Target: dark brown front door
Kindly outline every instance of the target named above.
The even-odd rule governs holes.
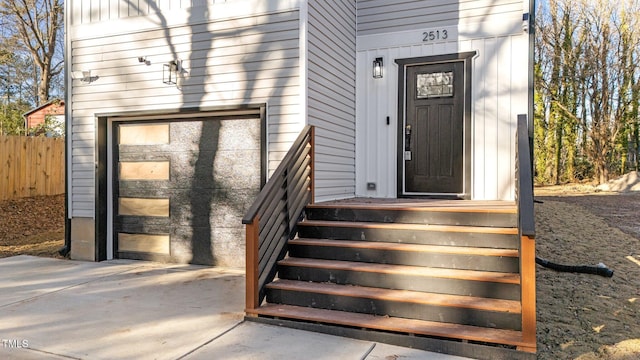
[[[456,195],[464,192],[464,108],[465,98],[463,61],[445,63],[408,66],[406,70],[406,114],[403,137],[404,145],[404,195],[418,194],[433,194]]]

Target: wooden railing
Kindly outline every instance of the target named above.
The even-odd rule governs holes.
[[[284,257],[288,240],[294,237],[296,232],[296,226],[306,205],[312,202],[314,197],[313,175],[314,171],[314,127],[306,126],[296,140],[241,221],[246,225],[246,309],[254,309],[259,307],[264,298],[264,286],[272,281],[276,273],[276,263]]]
[[[521,299],[522,313],[522,327],[523,341],[529,345],[520,349],[524,351],[536,352],[536,307],[535,262],[535,221],[532,168],[532,162],[530,144],[531,144],[526,115],[518,115],[517,135],[516,170],[516,192],[519,222],[520,248]]]

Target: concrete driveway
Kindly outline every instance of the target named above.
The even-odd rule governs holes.
[[[284,359],[416,359],[459,360],[463,358],[393,346],[243,321],[244,273],[236,270],[187,265],[172,265],[135,261],[113,261],[94,263],[25,256],[0,259],[0,359]]]

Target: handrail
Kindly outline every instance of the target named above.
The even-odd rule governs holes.
[[[521,230],[521,235],[535,237],[535,227],[534,204],[533,187],[532,164],[528,127],[527,115],[518,114],[517,137],[517,191],[517,200],[519,219],[519,227]]]
[[[313,202],[314,194],[313,176],[314,172],[314,149],[315,129],[312,125],[305,127],[248,210],[241,222],[246,225],[246,309],[256,309],[264,299],[264,286],[274,279],[276,272],[276,263],[284,257],[288,240],[294,237],[296,232],[296,225],[299,220],[306,205]]]

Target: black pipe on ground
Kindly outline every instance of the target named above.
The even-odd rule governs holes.
[[[577,266],[573,265],[565,265],[554,263],[538,257],[536,257],[535,260],[537,264],[542,266],[556,271],[565,272],[570,272],[592,274],[610,278],[613,276],[613,271],[608,268],[602,263],[595,266],[587,266],[581,265]]]

